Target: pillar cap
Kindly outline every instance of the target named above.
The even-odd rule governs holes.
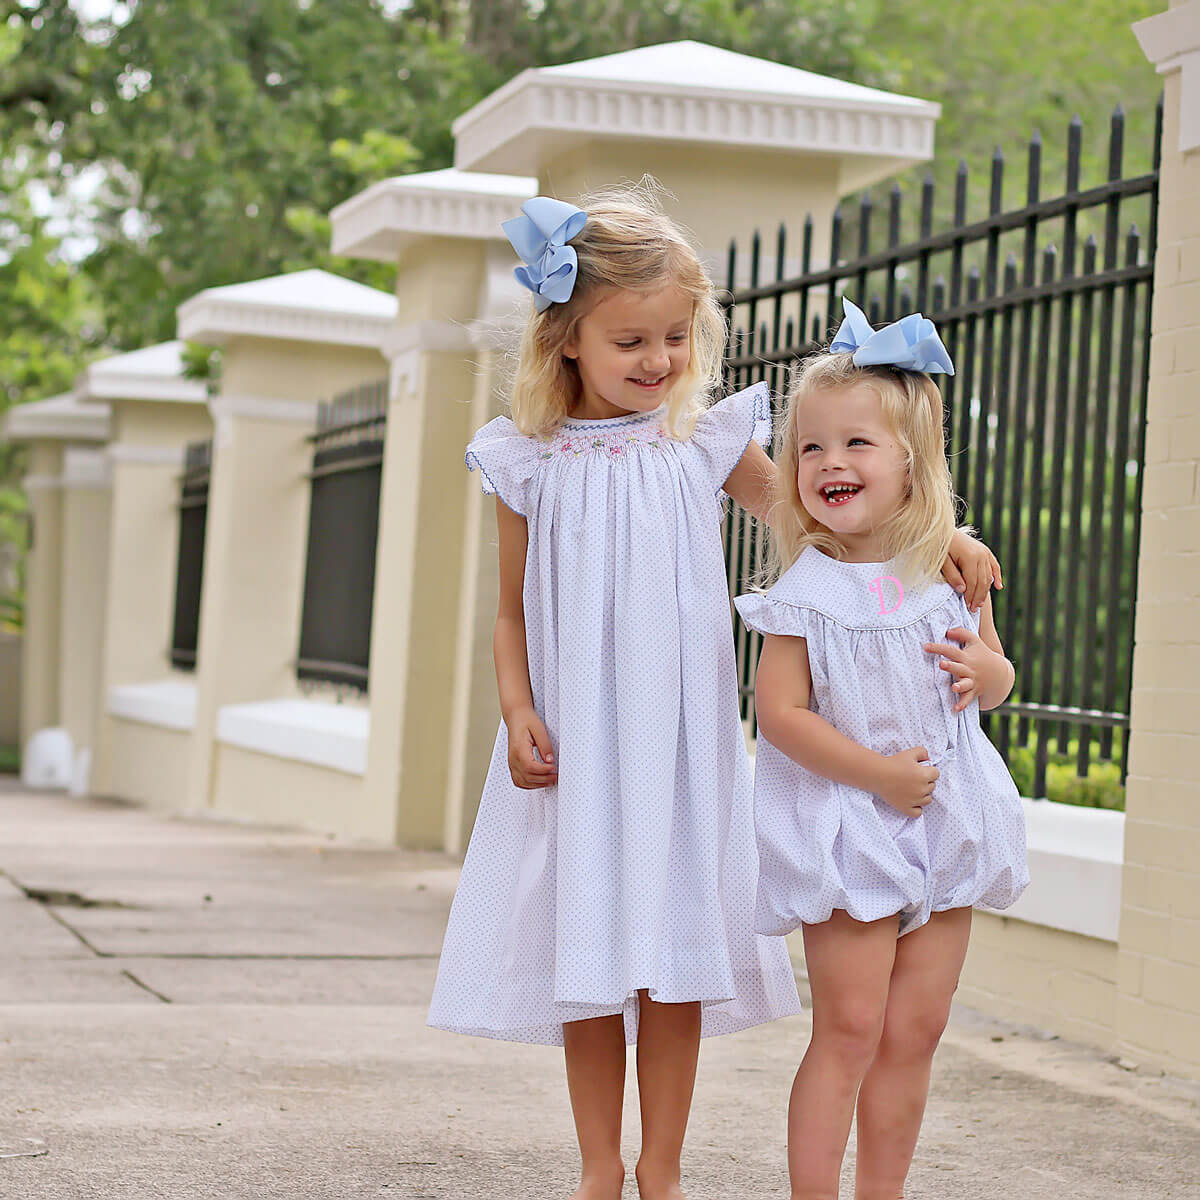
[[[457,167],[535,175],[552,156],[588,140],[662,141],[730,148],[754,148],[840,159],[843,190],[859,188],[933,155],[934,125],[942,109],[938,103],[866,87],[690,40],[645,47],[570,64],[526,70],[460,116],[454,124]]]
[[[3,416],[2,429],[5,437],[14,441],[42,439],[103,442],[109,438],[110,409],[108,404],[81,402],[74,393],[64,393],[44,400],[20,404],[10,409]]]
[[[1200,149],[1200,0],[1188,0],[1166,11],[1133,23],[1132,28],[1146,57],[1154,64],[1159,75],[1167,75],[1179,71],[1181,76],[1178,149],[1182,154]]]
[[[170,341],[100,360],[88,366],[77,379],[76,394],[80,400],[141,400],[203,404],[206,399],[206,389],[201,381],[184,378],[183,342]]]
[[[397,297],[316,268],[202,291],[183,303],[176,312],[179,337],[219,346],[239,336],[349,346],[377,349],[397,316]]]
[[[503,239],[500,223],[514,215],[522,202],[537,193],[536,178],[446,169],[391,178],[379,182],[331,210],[333,254],[394,262],[406,246],[418,238],[442,236],[475,239]]]

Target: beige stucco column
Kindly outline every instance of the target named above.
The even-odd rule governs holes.
[[[112,483],[104,602],[96,608],[101,621],[98,682],[93,700],[96,734],[90,783],[93,791],[164,805],[178,789],[178,771],[173,769],[187,734],[170,710],[164,718],[162,691],[186,692],[191,686],[185,676],[173,683],[169,657],[178,529],[178,482],[186,443],[211,434],[204,385],[183,377],[182,343],[168,342],[98,362],[87,369],[77,385],[81,394],[106,400],[112,411],[111,440],[107,449]]]
[[[24,480],[31,526],[31,544],[27,560],[23,647],[21,716],[21,741],[23,747],[36,730],[59,725],[60,624],[62,568],[62,446],[51,443],[34,443],[29,456],[31,470]]]
[[[1136,626],[1117,1009],[1117,1047],[1129,1060],[1200,1078],[1200,376],[1200,0],[1191,0],[1133,26],[1145,53],[1165,76],[1164,118]]]
[[[311,442],[319,402],[387,375],[387,365],[378,348],[395,317],[393,297],[320,270],[203,291],[180,307],[177,326],[182,337],[224,347],[221,388],[211,404],[215,425],[213,464],[210,482],[196,676],[196,709],[184,803],[188,809],[207,808],[213,801],[214,740],[219,709],[230,704],[300,696],[295,674],[301,616],[312,457]],[[329,826],[326,818],[248,785],[223,795],[220,807],[247,816],[263,816]],[[361,814],[346,814],[338,827],[366,834],[377,829],[378,820]]]
[[[371,731],[366,782],[371,793],[395,797],[394,837],[403,844],[459,848],[465,809],[472,817],[486,752],[495,733],[497,708],[489,656],[495,594],[477,578],[494,556],[494,520],[462,463],[469,434],[497,411],[495,348],[488,339],[516,303],[511,256],[499,227],[535,189],[533,179],[473,175],[451,170],[384,181],[333,211],[335,252],[398,262],[398,320],[384,347],[391,361],[391,390],[382,487],[371,662]]]
[[[22,642],[20,736],[22,747],[38,729],[66,726],[77,748],[90,747],[97,680],[97,642],[107,556],[104,538],[109,500],[107,465],[100,447],[109,435],[109,412],[106,405],[87,402],[70,393],[11,409],[4,424],[7,438],[30,443],[29,471],[24,481],[31,521],[32,543],[26,565],[25,621]]]
[[[597,186],[653,175],[674,194],[668,210],[694,234],[718,283],[725,283],[726,255],[731,238],[745,251],[756,228],[770,240],[783,220],[793,235],[791,270],[797,268],[802,218],[811,212],[817,237],[824,239],[838,198],[931,156],[939,104],[869,88],[692,41],[646,47],[590,60],[525,71],[455,121],[456,165],[474,170],[518,172],[537,176],[540,190],[567,200]],[[813,246],[814,263],[827,254],[827,240]],[[742,271],[748,267],[748,254],[741,253]]]

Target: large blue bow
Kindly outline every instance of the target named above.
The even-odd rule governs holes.
[[[917,372],[955,374],[954,366],[932,322],[917,312],[875,331],[862,310],[847,298],[843,297],[844,318],[830,346],[831,352],[853,352],[854,362],[860,366],[877,365],[890,365]]]
[[[523,214],[502,223],[502,228],[525,266],[515,268],[514,275],[519,283],[533,293],[535,306],[540,313],[552,303],[563,303],[571,297],[576,280],[578,259],[576,251],[566,244],[582,230],[587,220],[586,213],[574,205],[548,197],[537,196],[522,204]]]

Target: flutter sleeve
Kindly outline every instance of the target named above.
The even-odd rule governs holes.
[[[808,638],[811,610],[773,597],[769,591],[743,594],[735,598],[734,603],[743,623],[749,628],[763,634]]]
[[[771,418],[770,395],[767,384],[760,382],[716,402],[700,416],[689,441],[699,467],[707,472],[714,492],[720,491],[752,440],[766,447],[771,440]]]
[[[477,431],[466,450],[465,461],[467,469],[480,471],[482,491],[487,495],[497,494],[505,505],[519,515],[528,516],[528,485],[541,460],[542,446],[537,440],[521,434],[508,417],[497,417]]]

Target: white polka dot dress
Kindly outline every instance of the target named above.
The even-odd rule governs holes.
[[[701,1002],[703,1035],[731,1032],[800,1010],[785,943],[752,930],[758,862],[754,839],[752,774],[739,716],[732,625],[720,534],[720,489],[750,442],[770,439],[769,398],[764,384],[720,401],[701,416],[690,439],[673,441],[662,428],[663,410],[603,421],[566,421],[548,442],[522,436],[506,417],[481,429],[468,449],[467,464],[482,471],[484,489],[527,518],[528,540],[524,592],[528,662],[535,706],[547,725],[560,768],[557,786],[518,790],[508,773],[506,729],[501,724],[446,934],[428,1023],[452,1031],[525,1042],[561,1044],[563,1022],[623,1013],[628,1041],[636,1035],[638,989],[664,1003]]]
[[[900,913],[900,934],[919,928],[936,911],[981,904],[1002,910],[1015,902],[1028,883],[1023,808],[1005,764],[980,727],[977,703],[956,715],[950,677],[922,645],[944,641],[948,629],[979,626],[960,595],[942,580],[922,590],[904,590],[894,564],[838,562],[810,546],[767,593],[738,596],[736,606],[746,624],[762,633],[806,638],[812,677],[812,708],[846,736],[885,755],[924,745],[941,774],[922,816],[908,819],[877,796],[819,776],[792,761],[759,733],[755,782],[755,814],[761,864],[755,927],[762,933],[783,934],[801,925],[825,922],[837,908],[864,922]]]

